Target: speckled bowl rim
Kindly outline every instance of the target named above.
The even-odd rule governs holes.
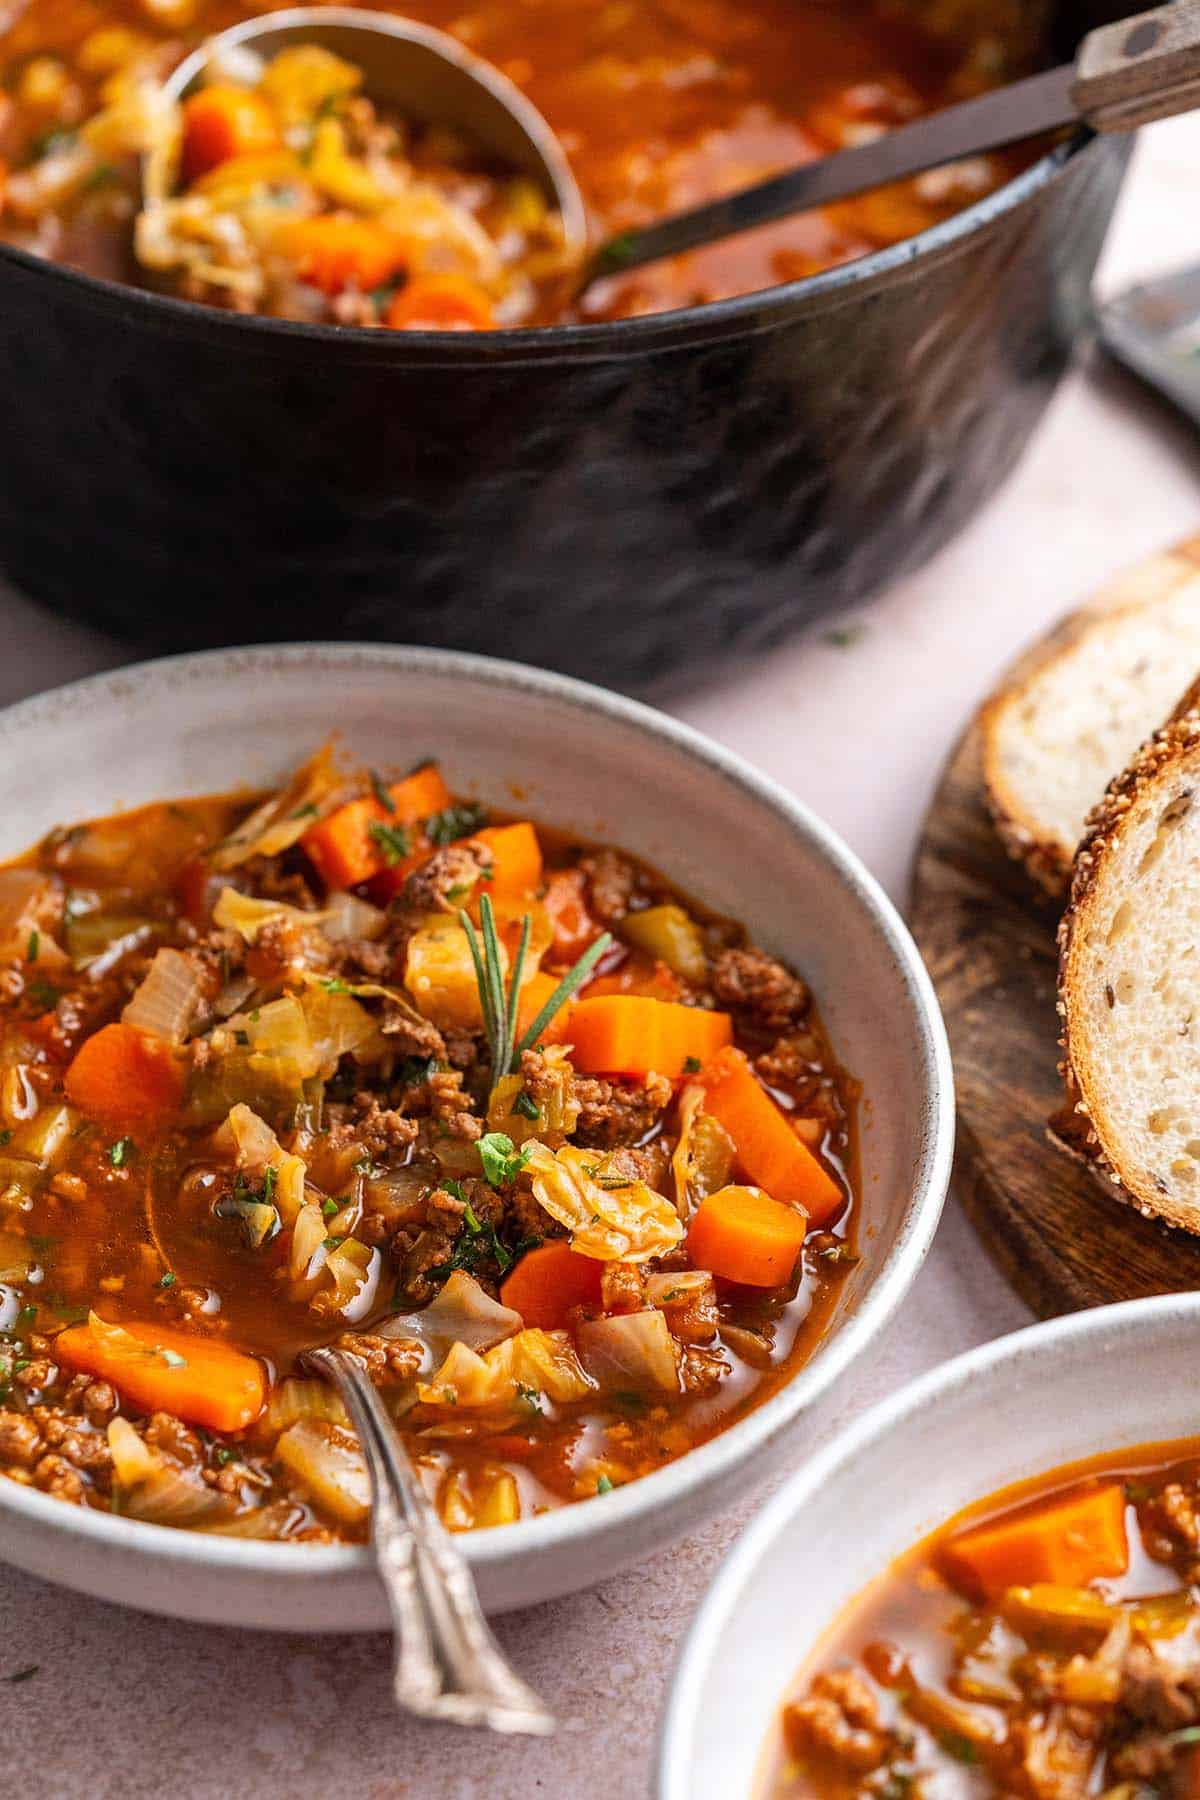
[[[1194,1340],[1200,1321],[1200,1293],[1188,1292],[1140,1298],[1056,1317],[999,1337],[939,1365],[896,1390],[842,1430],[790,1477],[738,1538],[720,1566],[681,1646],[659,1732],[654,1793],[657,1800],[689,1800],[686,1783],[693,1764],[696,1722],[707,1677],[721,1650],[723,1634],[753,1573],[811,1498],[885,1438],[902,1435],[921,1415],[937,1409],[948,1398],[969,1385],[982,1416],[987,1404],[987,1382],[1000,1372],[1025,1366],[1043,1392],[1052,1385],[1054,1356],[1081,1343],[1112,1348],[1174,1318],[1182,1341]],[[788,1645],[788,1668],[799,1667],[810,1644],[795,1640]],[[815,1624],[812,1637],[817,1639],[832,1621]],[[961,1504],[982,1496],[966,1492]],[[836,1544],[825,1544],[827,1554],[836,1554]],[[1116,1444],[1120,1434],[1115,1424],[1111,1437]]]
[[[377,675],[388,668],[488,683],[502,691],[556,701],[639,731],[683,753],[717,782],[728,784],[774,810],[781,830],[802,837],[834,871],[884,941],[907,992],[923,1054],[924,1111],[920,1153],[905,1214],[892,1244],[857,1312],[829,1335],[811,1359],[786,1386],[742,1420],[669,1465],[607,1495],[604,1502],[567,1506],[536,1518],[466,1535],[460,1542],[477,1571],[549,1549],[586,1543],[594,1528],[628,1525],[713,1483],[743,1459],[764,1448],[820,1397],[881,1331],[896,1311],[925,1258],[938,1224],[949,1181],[955,1132],[953,1074],[948,1039],[932,983],[907,928],[882,888],[832,829],[778,784],[699,732],[637,701],[568,677],[501,659],[410,646],[316,641],[215,650],[155,659],[85,678],[0,709],[0,751],[34,727],[53,726],[56,716],[111,698],[123,701],[150,685],[173,689],[219,678],[222,670],[309,668],[335,676],[339,670],[368,668]],[[372,1574],[371,1552],[366,1547],[274,1544],[206,1536],[75,1507],[0,1477],[0,1509],[92,1545],[130,1547],[186,1567],[250,1573],[343,1576]]]

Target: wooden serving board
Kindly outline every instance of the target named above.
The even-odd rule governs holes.
[[[1139,1296],[1200,1287],[1200,1239],[1142,1217],[1047,1137],[1046,1122],[1062,1105],[1056,1003],[1056,929],[1061,907],[1040,893],[1022,867],[1008,857],[996,834],[984,803],[980,730],[977,717],[949,759],[925,822],[914,868],[911,926],[943,1007],[955,1066],[958,1114],[955,1190],[993,1259],[1027,1304],[1041,1317]],[[1040,645],[1006,677],[1006,684],[1045,649]]]

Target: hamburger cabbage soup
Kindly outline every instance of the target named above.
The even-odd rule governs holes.
[[[384,1398],[448,1527],[490,1526],[609,1492],[703,1443],[780,1386],[815,1347],[851,1266],[854,1083],[838,1068],[803,980],[633,858],[455,796],[432,761],[401,775],[341,771],[326,748],[270,796],[191,799],[59,829],[0,873],[0,1472],[68,1502],[174,1526],[263,1538],[359,1540],[366,1530],[367,1472],[338,1398],[294,1367],[302,1348],[335,1342],[359,1357]]]
[[[1200,1439],[1126,1449],[1038,1476],[973,1506],[902,1557],[845,1610],[784,1706],[762,1797],[773,1800],[1196,1800],[1200,1786]]]
[[[209,87],[164,111],[157,85],[182,55],[213,33],[271,6],[224,0],[26,0],[0,11],[0,239],[80,269],[237,310],[355,325],[467,329],[551,323],[572,315],[564,294],[560,222],[538,190],[445,129],[419,129],[376,112],[355,71],[294,52],[266,69],[211,69]],[[559,136],[581,186],[596,240],[839,149],[1026,72],[1036,62],[1044,8],[1014,0],[523,0],[408,0],[404,12],[452,33],[523,88]],[[994,189],[1029,158],[1020,152],[986,156],[609,281],[586,297],[586,317],[620,317],[698,303],[791,281],[918,233]],[[137,222],[139,150],[167,157],[179,189]]]

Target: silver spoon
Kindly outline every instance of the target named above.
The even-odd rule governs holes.
[[[282,10],[251,18],[210,38],[176,66],[162,86],[167,97],[179,101],[211,66],[235,59],[239,51],[254,52],[268,61],[287,47],[313,43],[348,60],[364,71],[364,92],[408,119],[457,127],[507,167],[532,177],[560,212],[567,251],[581,262],[587,243],[587,219],[580,192],[558,139],[540,114],[508,78],[446,34],[406,18],[348,7],[322,6]]]
[[[367,1464],[372,1492],[372,1544],[377,1568],[387,1594],[395,1629],[394,1696],[401,1707],[419,1716],[511,1734],[548,1735],[555,1729],[555,1720],[536,1695],[509,1666],[494,1639],[483,1614],[468,1565],[431,1504],[389,1416],[358,1359],[333,1347],[306,1351],[299,1361],[335,1386],[353,1422]]]

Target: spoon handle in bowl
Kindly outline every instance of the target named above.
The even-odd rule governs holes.
[[[1072,99],[1081,116],[1097,131],[1126,131],[1200,106],[1200,0],[1171,0],[1170,4],[1093,31],[1084,40],[1077,57]]]
[[[466,1725],[481,1725],[500,1732],[546,1735],[554,1730],[554,1718],[504,1659],[482,1612],[470,1568],[434,1510],[383,1405],[360,1363],[343,1350],[325,1348],[308,1351],[303,1360],[337,1388],[358,1434],[372,1487],[372,1541],[377,1567],[387,1593],[395,1629],[394,1691],[398,1704],[414,1714]]]

